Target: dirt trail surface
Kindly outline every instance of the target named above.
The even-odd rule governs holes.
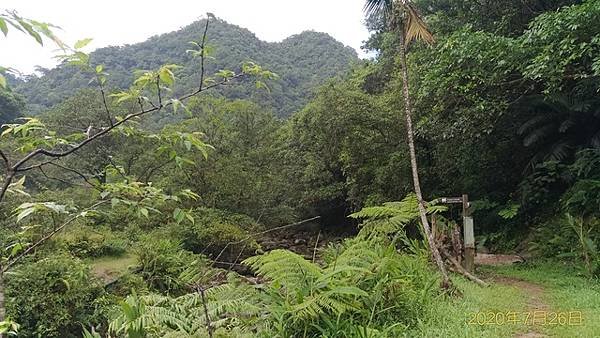
[[[547,312],[551,309],[544,301],[544,295],[545,291],[543,287],[537,284],[516,278],[501,276],[493,276],[492,281],[496,283],[513,287],[521,290],[527,299],[526,302],[527,307],[525,311],[532,315],[536,312],[543,311]],[[476,265],[489,265],[493,266],[504,265],[509,265],[524,262],[524,260],[521,256],[515,255],[489,254],[478,253],[475,258]],[[539,326],[533,325],[530,321],[527,332],[518,332],[512,337],[519,338],[540,338],[549,336],[542,333]]]
[[[521,256],[515,255],[493,254],[477,253],[475,260],[475,265],[489,265],[493,266],[504,265],[508,265],[516,263],[524,262],[524,260]]]
[[[537,311],[543,311],[547,312],[550,311],[550,307],[544,300],[544,295],[545,291],[542,286],[516,278],[500,276],[496,276],[492,278],[494,282],[499,284],[511,286],[517,288],[522,291],[527,298],[527,307],[525,311],[533,315]],[[519,338],[536,338],[549,337],[542,333],[539,326],[530,324],[527,331],[517,333],[512,337]]]

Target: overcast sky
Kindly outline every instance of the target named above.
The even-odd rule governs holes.
[[[72,45],[76,41],[83,38],[94,38],[93,42],[89,45],[89,50],[112,45],[130,44],[143,41],[154,35],[176,30],[204,16],[207,11],[229,22],[246,28],[255,33],[260,39],[272,42],[281,40],[291,35],[307,30],[326,32],[343,43],[356,49],[360,56],[365,56],[360,49],[362,43],[369,35],[363,23],[362,7],[365,0],[304,0],[300,1],[284,0],[150,0],[146,1],[132,0],[99,0],[95,1],[75,0],[2,0],[0,10],[15,9],[23,16],[57,25],[62,28],[58,35],[66,42]],[[8,38],[0,37],[0,65],[12,67],[24,73],[31,73],[36,65],[51,69],[56,63],[52,58],[54,47],[41,47],[18,31],[9,31]]]

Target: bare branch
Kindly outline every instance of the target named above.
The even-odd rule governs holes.
[[[7,155],[1,150],[0,151],[0,156],[2,159],[4,163],[6,170],[10,169],[11,165],[10,166],[10,161]]]
[[[2,187],[0,190],[0,202],[2,201],[10,185],[11,184],[15,174],[14,171],[10,170],[10,167],[7,171],[7,173],[4,178],[5,179],[3,183]]]
[[[240,240],[232,242],[227,243],[221,251],[213,261],[218,261],[228,247],[231,245],[239,244],[247,241],[256,236],[264,234],[271,232],[288,228],[296,226],[312,221],[316,220],[321,218],[321,216],[314,217],[297,222],[273,228],[263,231],[255,233],[250,234],[246,237]]]
[[[111,127],[114,125],[111,115],[110,110],[107,103],[106,96],[105,92],[104,87],[100,81],[101,80],[97,77],[103,102],[103,106],[104,106],[107,119]]]
[[[79,185],[69,181],[56,177],[51,176],[46,173],[43,168],[44,167],[38,167],[38,168],[44,177],[50,180],[54,180],[71,186],[82,186],[84,185]]]
[[[161,108],[163,106],[162,101],[161,89],[160,84],[160,78],[158,75],[156,78],[156,83],[158,99],[159,108]]]
[[[34,169],[40,168],[53,162],[58,160],[59,159],[55,158],[53,159],[36,164],[21,168],[16,169],[15,172],[23,172],[28,171]]]
[[[92,183],[87,176],[80,172],[72,168],[67,167],[59,164],[57,163],[51,162],[47,164],[49,164],[57,167],[75,174],[81,178],[88,184],[92,187],[99,191],[101,191],[97,184]]]

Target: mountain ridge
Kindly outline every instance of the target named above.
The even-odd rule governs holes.
[[[270,94],[260,93],[246,84],[233,85],[218,92],[231,99],[250,99],[274,110],[279,117],[289,116],[307,103],[313,88],[321,84],[326,80],[346,72],[353,63],[360,62],[355,50],[334,39],[330,34],[308,30],[290,36],[279,42],[268,42],[260,39],[248,29],[232,24],[220,19],[213,19],[210,24],[207,36],[207,45],[215,47],[213,55],[215,59],[206,63],[207,74],[223,69],[236,69],[243,61],[253,61],[278,74],[281,79],[269,82]],[[140,43],[102,47],[90,53],[92,64],[103,64],[106,71],[110,73],[109,86],[113,88],[127,88],[133,80],[133,71],[137,69],[155,69],[164,64],[172,63],[182,65],[183,69],[178,72],[177,93],[196,87],[199,67],[198,60],[192,58],[186,50],[190,48],[189,42],[200,40],[206,20],[198,20],[176,31],[155,35]],[[78,90],[89,87],[88,82],[90,77],[71,66],[62,64],[52,69],[44,69],[42,76],[34,76],[16,82],[16,90],[27,98],[29,110],[35,114],[50,108],[73,94]]]

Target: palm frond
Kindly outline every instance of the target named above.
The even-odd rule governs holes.
[[[365,4],[363,9],[367,16],[371,16],[380,15],[387,16],[391,13],[393,6],[393,0],[367,0]]]
[[[553,133],[555,128],[553,124],[548,124],[540,127],[531,131],[523,140],[523,145],[527,147],[531,146],[543,140]]]
[[[428,27],[422,19],[415,6],[408,0],[403,0],[403,6],[405,14],[405,20],[404,24],[405,32],[405,45],[407,45],[413,40],[418,40],[426,42],[428,44],[433,44],[435,40],[431,32]]]
[[[540,114],[531,118],[521,125],[517,131],[518,136],[519,135],[523,135],[536,126],[540,125],[541,124],[546,124],[554,118],[551,114]]]
[[[568,157],[571,152],[571,150],[572,146],[571,146],[570,142],[561,140],[552,145],[550,151],[547,156],[547,160],[561,161]]]

